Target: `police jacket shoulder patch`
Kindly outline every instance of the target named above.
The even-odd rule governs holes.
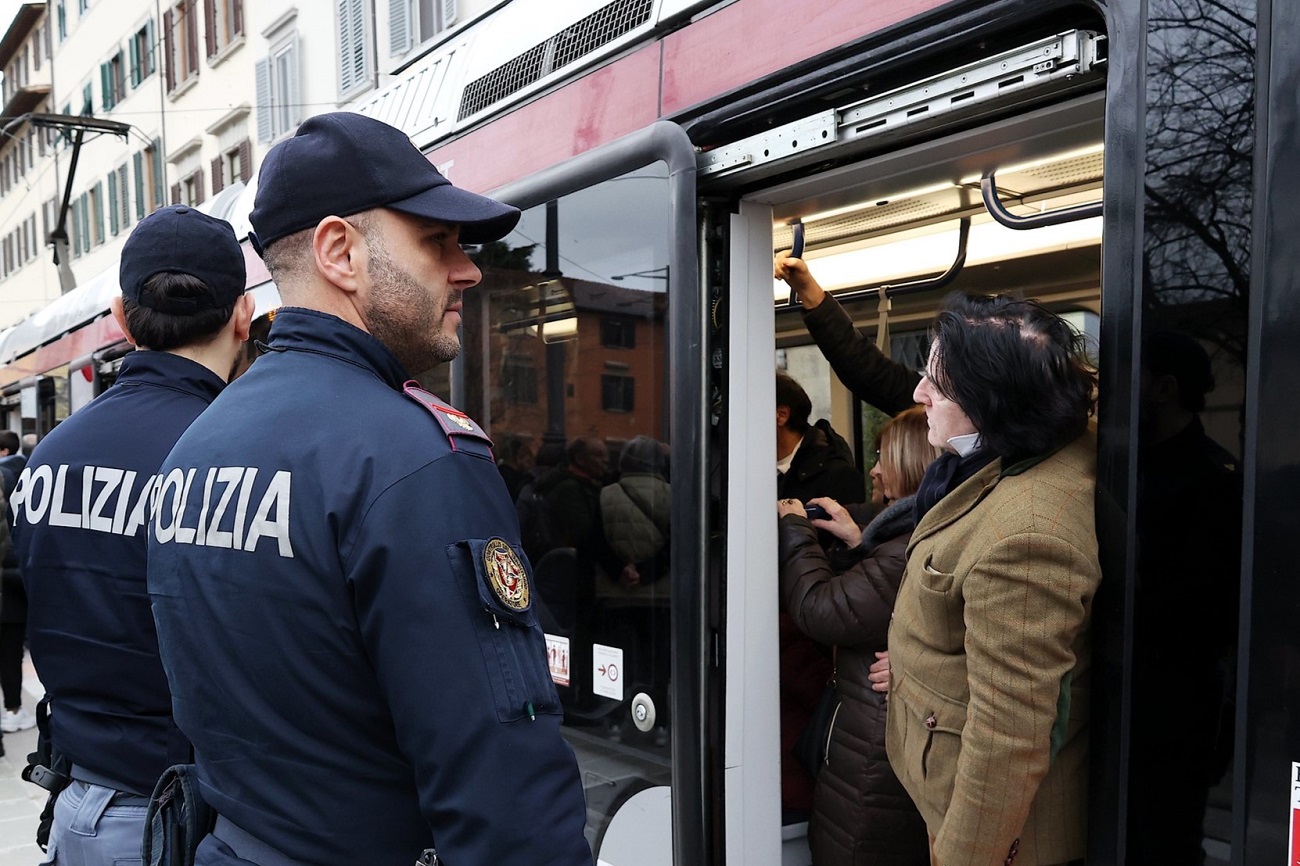
[[[463,450],[456,439],[460,437],[464,440],[461,444],[474,444],[466,450],[492,457],[492,441],[486,432],[467,415],[421,387],[415,380],[407,382],[403,387],[403,394],[428,410],[444,432],[453,451]]]

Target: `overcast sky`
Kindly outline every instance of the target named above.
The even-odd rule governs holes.
[[[19,0],[0,0],[0,36],[2,36],[8,29],[16,13],[17,9],[20,4]]]

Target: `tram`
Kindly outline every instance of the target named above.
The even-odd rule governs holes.
[[[812,272],[898,362],[923,367],[927,323],[948,291],[1007,291],[1042,300],[1087,334],[1100,373],[1098,527],[1105,582],[1095,610],[1088,866],[1150,866],[1171,836],[1191,834],[1196,861],[1219,865],[1300,863],[1300,589],[1288,561],[1300,495],[1294,395],[1300,372],[1298,261],[1285,233],[1300,222],[1300,139],[1296,119],[1300,6],[1283,0],[902,0],[898,3],[659,0],[513,1],[467,23],[351,108],[400,126],[456,184],[510,201],[525,212],[512,236],[474,251],[485,280],[465,297],[462,357],[420,377],[516,451],[542,457],[584,437],[607,445],[613,479],[623,447],[640,435],[667,444],[672,509],[664,568],[636,587],[621,585],[578,538],[533,558],[552,666],[587,795],[589,839],[600,864],[809,864],[806,821],[783,814],[780,788],[773,370],[790,371],[869,469],[875,415],[836,380],[771,271],[773,253],[791,248],[798,222]],[[1203,563],[1171,585],[1144,564],[1159,536],[1141,503],[1156,466],[1143,390],[1147,337],[1170,329],[1191,336],[1209,355],[1215,384],[1199,414],[1207,435],[1234,456],[1242,493],[1208,532],[1193,514],[1174,514],[1169,554]],[[102,274],[0,338],[0,405],[10,429],[47,429],[106,387],[127,347],[106,313],[116,276]],[[1210,748],[1192,748],[1166,774],[1132,771],[1149,746],[1137,723],[1156,716],[1174,733],[1195,716],[1219,719]],[[1204,687],[1172,694],[1139,681],[1145,654],[1182,650],[1204,668]],[[236,187],[204,206],[246,235],[254,188]],[[1204,790],[1188,828],[1156,817],[1193,775]],[[244,244],[262,322],[279,301],[264,267]],[[1201,654],[1209,615],[1231,622],[1221,653]],[[1207,586],[1227,602],[1207,612]]]

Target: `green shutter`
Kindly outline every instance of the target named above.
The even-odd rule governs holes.
[[[111,235],[116,236],[120,230],[118,203],[118,185],[116,171],[109,176],[108,188],[109,208],[109,223]]]
[[[144,184],[143,153],[138,151],[133,155],[135,184],[136,217],[137,221],[143,219],[146,214],[146,208]]]
[[[154,139],[152,143],[154,187],[154,204],[155,208],[164,206],[164,186],[163,167],[161,153],[161,147],[159,139]]]
[[[105,235],[104,230],[105,226],[104,219],[104,214],[103,183],[100,182],[95,185],[94,207],[95,227],[96,232],[94,237],[99,241],[103,242]]]
[[[130,78],[132,87],[138,87],[141,82],[143,77],[141,73],[139,49],[137,34],[133,34],[128,42],[129,50]]]

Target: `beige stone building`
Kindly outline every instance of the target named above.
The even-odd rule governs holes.
[[[0,39],[4,95],[2,123],[14,126],[0,142],[5,191],[0,200],[0,235],[5,253],[0,278],[0,329],[14,324],[59,296],[115,269],[123,240],[138,221],[158,207],[178,202],[222,211],[254,175],[266,150],[310,115],[360,105],[478,16],[506,4],[487,0],[261,0],[52,0],[23,3]],[[66,222],[69,268],[61,281],[49,241],[71,168],[72,134],[39,129],[22,117],[31,112],[90,117],[123,125],[121,134],[86,132],[73,173]]]

